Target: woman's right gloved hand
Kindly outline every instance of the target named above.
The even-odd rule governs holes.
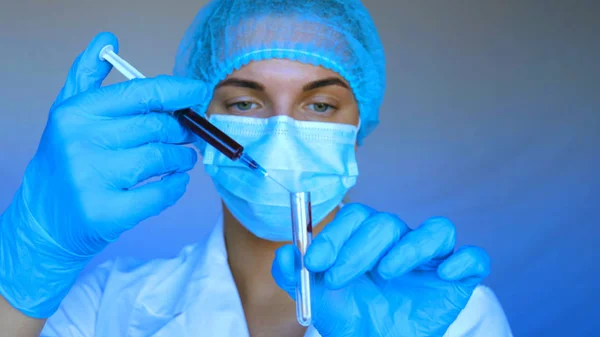
[[[184,194],[189,178],[186,172],[195,165],[197,158],[195,150],[181,145],[195,141],[195,137],[166,112],[203,103],[208,97],[205,85],[195,80],[163,76],[151,79],[138,79],[104,87],[100,85],[111,69],[111,65],[99,59],[99,52],[107,43],[117,47],[117,41],[113,34],[103,33],[98,35],[74,63],[64,86],[52,108],[36,154],[27,167],[22,183],[11,204],[0,219],[0,293],[14,307],[26,315],[36,318],[46,318],[54,313],[87,262],[108,244],[117,240],[122,233],[149,217],[157,215],[177,201]],[[135,186],[149,178],[165,175],[162,179]]]

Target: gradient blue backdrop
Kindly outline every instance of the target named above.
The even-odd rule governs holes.
[[[476,244],[485,247],[493,258],[493,271],[486,283],[494,289],[507,313],[516,336],[595,336],[599,327],[598,235],[600,136],[600,79],[599,5],[593,1],[427,1],[423,2],[371,0],[365,1],[381,31],[389,63],[389,86],[381,116],[382,124],[360,151],[361,175],[358,186],[351,192],[351,198],[379,209],[394,212],[413,225],[432,215],[446,215],[456,222],[459,244]],[[139,0],[71,1],[26,1],[3,3],[0,10],[2,107],[0,130],[1,187],[0,205],[3,210],[10,202],[28,162],[35,151],[47,117],[47,111],[60,88],[73,60],[95,34],[106,29],[120,37],[122,55],[149,76],[170,72],[179,39],[204,1],[151,2]],[[220,200],[200,165],[194,170],[187,194],[175,207],[135,228],[93,261],[92,266],[115,255],[131,255],[146,258],[172,256],[184,245],[204,236],[216,220]],[[111,74],[107,83],[124,80],[117,72]]]

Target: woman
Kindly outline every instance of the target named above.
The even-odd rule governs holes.
[[[431,218],[413,231],[397,217],[360,204],[340,205],[346,193],[355,183],[358,172],[354,151],[376,126],[385,85],[384,53],[370,16],[358,1],[266,1],[234,0],[212,2],[201,11],[182,42],[176,66],[176,76],[145,79],[99,88],[111,67],[97,58],[102,46],[118,43],[112,34],[99,34],[74,64],[65,85],[53,106],[40,144],[12,204],[2,216],[0,284],[0,327],[6,336],[98,336],[511,336],[505,317],[491,290],[477,285],[490,272],[486,252],[476,247],[455,248],[454,226],[445,218]],[[169,207],[181,197],[197,159],[195,151],[183,145],[193,143],[200,149],[205,167],[223,200],[223,216],[207,240],[184,248],[178,258],[141,263],[123,259],[107,262],[72,286],[86,263],[127,229]],[[311,191],[316,237],[306,257],[307,267],[318,276],[314,288],[313,325],[306,330],[295,321],[293,256],[287,192],[271,180],[259,178],[200,141],[164,112],[191,106],[236,140],[288,190]],[[146,181],[162,175],[161,181]]]

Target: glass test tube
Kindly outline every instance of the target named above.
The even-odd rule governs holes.
[[[296,248],[295,260],[296,284],[296,310],[298,323],[304,326],[310,326],[312,322],[311,299],[311,286],[313,282],[313,275],[309,272],[304,263],[304,258],[307,250],[312,241],[312,218],[311,209],[310,192],[292,193],[290,195],[290,201],[293,232],[293,242]]]

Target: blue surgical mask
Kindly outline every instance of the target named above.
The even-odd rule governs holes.
[[[211,123],[223,131],[245,147],[245,151],[267,170],[272,177],[293,192],[311,191],[313,224],[318,224],[341,203],[348,190],[355,185],[358,173],[355,151],[358,128],[352,125],[306,121],[297,121],[287,116],[279,116],[268,118],[222,115],[212,115],[209,119]],[[238,221],[257,237],[273,241],[292,241],[292,234],[289,192],[269,179],[259,176],[238,162],[234,162],[209,145],[205,145],[203,162],[206,171],[211,177],[226,206]]]

